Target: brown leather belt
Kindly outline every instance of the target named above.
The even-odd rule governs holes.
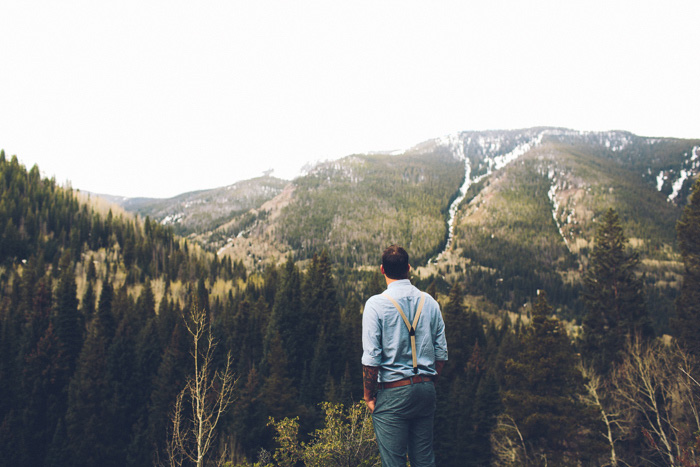
[[[419,375],[395,381],[388,382],[384,383],[379,383],[379,389],[387,389],[404,386],[417,383],[428,382],[433,381],[433,376]]]

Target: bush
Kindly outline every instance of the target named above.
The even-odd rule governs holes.
[[[320,404],[325,414],[324,426],[313,433],[309,443],[299,442],[298,437],[299,424],[297,418],[292,419],[286,418],[278,423],[271,419],[270,423],[277,433],[275,439],[279,446],[273,454],[273,462],[268,461],[269,456],[261,456],[261,460],[254,467],[273,465],[281,467],[295,467],[301,462],[307,467],[371,467],[381,465],[370,414],[364,402],[356,403],[347,409],[341,404],[326,402]]]

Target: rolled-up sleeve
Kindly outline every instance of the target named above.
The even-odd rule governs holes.
[[[448,361],[448,354],[446,338],[445,333],[445,327],[443,319],[440,310],[436,314],[436,318],[434,322],[434,331],[435,335],[434,344],[434,349],[435,357],[436,361]]]
[[[363,346],[362,365],[377,367],[381,365],[382,353],[381,339],[382,337],[381,328],[376,310],[371,305],[368,300],[363,313],[362,328],[362,342]]]

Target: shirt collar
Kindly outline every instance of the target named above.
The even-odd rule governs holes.
[[[409,279],[400,279],[402,280],[397,280],[389,284],[387,288],[388,289],[395,287],[399,287],[404,286],[411,285],[411,283]]]

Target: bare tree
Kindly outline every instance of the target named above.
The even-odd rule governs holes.
[[[634,419],[638,420],[636,428],[643,433],[651,450],[668,466],[687,465],[697,465],[697,454],[693,446],[693,441],[697,441],[693,434],[700,431],[700,418],[698,414],[698,386],[691,374],[696,366],[691,357],[675,345],[667,345],[658,340],[646,345],[639,339],[630,339],[625,348],[622,362],[615,368],[611,380],[614,396],[627,415],[630,426],[634,425]]]
[[[598,410],[605,427],[605,432],[600,433],[608,444],[610,449],[610,460],[608,465],[612,467],[617,467],[622,464],[629,465],[619,459],[616,449],[615,443],[620,437],[625,435],[629,431],[629,427],[624,418],[618,409],[612,402],[608,403],[604,402],[605,398],[605,390],[604,383],[600,376],[592,368],[581,365],[580,370],[583,376],[586,381],[585,386],[587,393],[584,397],[584,401]]]
[[[498,465],[507,466],[524,466],[530,464],[527,448],[524,438],[514,419],[510,416],[506,414],[502,414],[497,418],[497,423],[491,435],[492,451]]]
[[[231,367],[231,353],[228,353],[223,370],[214,370],[214,353],[216,343],[210,331],[206,311],[193,306],[185,325],[192,338],[193,346],[191,353],[194,363],[194,373],[188,377],[185,386],[177,397],[172,417],[172,433],[167,445],[167,453],[171,467],[179,467],[186,461],[195,463],[197,467],[202,467],[216,435],[216,429],[221,417],[234,400],[233,390],[236,382]],[[221,466],[225,452],[216,464]]]

